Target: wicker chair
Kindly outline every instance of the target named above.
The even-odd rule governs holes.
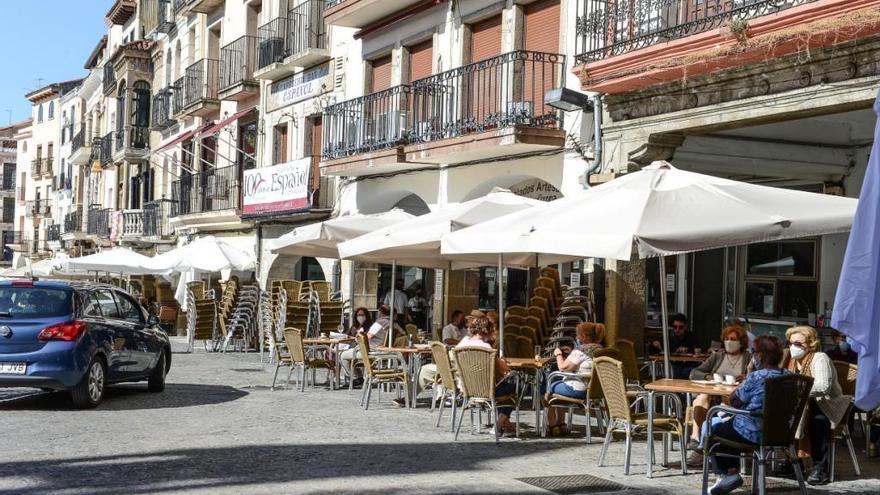
[[[497,407],[499,403],[509,403],[518,408],[518,398],[515,394],[510,396],[496,397],[495,392],[496,383],[495,376],[495,364],[497,351],[476,347],[462,347],[453,350],[462,385],[463,407],[456,426],[455,439],[458,439],[465,410],[471,409],[471,414],[475,408],[492,410],[493,422],[497,417]],[[495,441],[498,442],[498,428],[496,427]],[[515,425],[519,436],[519,422]],[[471,416],[473,430],[473,413]]]
[[[536,339],[542,343],[547,340],[547,335],[543,323],[542,319],[536,316],[529,315],[525,318],[526,322],[524,326],[528,326],[536,330]],[[537,310],[538,308],[534,308]]]
[[[315,382],[314,372],[318,369],[326,369],[328,372],[328,381],[335,379],[336,363],[334,360],[328,360],[311,357],[307,357],[303,342],[303,331],[296,328],[285,328],[284,333],[284,339],[290,355],[291,365],[287,380],[288,383],[295,367],[300,369],[300,385],[301,391],[305,391],[306,371],[310,369],[313,373],[312,382],[313,387]],[[330,348],[325,346],[324,351]]]
[[[526,318],[523,316],[513,315],[509,315],[505,320],[505,326],[506,324],[521,326],[526,324]]]
[[[536,318],[540,321],[540,326],[539,330],[545,338],[548,337],[548,330],[551,326],[546,311],[541,307],[533,305],[528,307],[529,316]]]
[[[436,426],[439,427],[442,417],[446,401],[450,400],[452,404],[452,416],[451,431],[454,431],[456,422],[457,404],[460,394],[455,379],[452,365],[447,348],[442,342],[431,342],[431,348],[433,360],[437,367],[437,375],[439,383],[435,380],[435,390],[442,390],[438,398],[435,393],[435,399],[440,401],[439,409]]]
[[[370,354],[368,339],[366,333],[358,333],[356,337],[359,349],[365,375],[365,380],[363,386],[361,404],[365,410],[369,408],[372,392],[373,385],[390,384],[398,385],[398,390],[403,389],[406,406],[409,407],[409,401],[410,397],[409,388],[409,380],[405,371],[399,368],[379,368],[374,361],[374,356]],[[380,400],[381,387],[377,396],[377,400]]]
[[[530,298],[530,306],[536,306],[543,310],[543,317],[545,320],[545,326],[548,328],[552,327],[551,315],[556,315],[551,310],[548,300],[546,298],[538,296],[534,296]]]
[[[270,387],[270,390],[274,391],[280,367],[283,366],[288,366],[293,368],[291,355],[288,351],[287,346],[276,342],[271,347],[274,354],[275,366],[272,383]],[[289,382],[290,373],[287,377]]]
[[[552,289],[545,287],[535,287],[533,293],[534,297],[539,297],[545,299],[548,310],[550,314],[555,314],[556,310],[557,310],[556,303]]]
[[[509,306],[506,310],[506,316],[510,317],[511,316],[520,316],[524,317],[528,316],[528,311],[526,307],[517,305],[512,305],[514,306]]]
[[[647,414],[638,414],[633,411],[628,400],[622,361],[603,356],[594,359],[593,366],[593,374],[598,375],[601,381],[602,390],[609,416],[606,435],[602,450],[599,459],[599,466],[603,466],[606,453],[614,431],[622,431],[626,434],[624,459],[625,467],[625,474],[629,475],[629,469],[633,436],[636,431],[646,429],[648,425],[648,419]],[[680,420],[676,416],[655,415],[652,426],[655,433],[660,433],[665,436],[673,434],[678,436],[681,459],[682,473],[686,475],[686,469],[684,429]],[[674,402],[681,404],[678,395],[657,393],[654,395],[666,395],[672,398]],[[649,444],[654,439],[648,439]]]
[[[756,487],[761,495],[765,495],[765,468],[773,452],[779,450],[787,457],[795,471],[801,494],[807,493],[800,465],[797,461],[797,453],[795,443],[795,435],[804,410],[809,402],[809,393],[814,379],[802,375],[789,374],[767,379],[764,384],[764,397],[784,397],[788,400],[765,400],[763,411],[746,411],[723,405],[715,406],[709,409],[706,420],[710,424],[713,417],[722,412],[729,414],[762,418],[762,433],[760,443],[738,443],[711,433],[703,438],[703,468],[702,493],[707,493],[708,485],[709,458],[712,454],[728,457],[752,459],[752,490],[754,494]],[[721,446],[737,450],[740,454],[715,453],[715,449]]]
[[[307,282],[309,289],[317,294],[319,301],[326,302],[331,300],[331,287],[330,282],[323,280],[313,280]]]

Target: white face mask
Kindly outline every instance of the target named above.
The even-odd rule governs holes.
[[[725,350],[726,352],[731,353],[735,353],[739,351],[741,347],[741,345],[739,341],[726,341],[724,342]]]
[[[363,325],[366,320],[366,316],[362,315],[359,315],[356,317],[359,324]]]
[[[798,360],[805,356],[806,352],[806,350],[802,348],[794,346],[789,347],[790,354],[792,359]]]

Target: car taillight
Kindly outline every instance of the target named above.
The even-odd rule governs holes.
[[[82,321],[76,320],[50,326],[44,329],[38,334],[37,339],[41,341],[59,340],[64,341],[71,341],[75,340],[83,333],[86,328],[86,323]]]

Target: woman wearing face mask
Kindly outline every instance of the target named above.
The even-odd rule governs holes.
[[[348,335],[354,337],[361,330],[367,331],[373,323],[370,317],[369,311],[365,307],[360,307],[355,310],[354,318],[352,322],[352,326]]]
[[[858,354],[853,351],[849,343],[846,339],[846,336],[839,332],[836,332],[831,336],[835,346],[826,354],[834,361],[841,361],[849,363],[856,364],[858,359]]]
[[[830,432],[843,418],[852,398],[842,394],[837,378],[836,369],[827,354],[819,351],[820,345],[816,330],[808,326],[795,326],[785,331],[788,342],[790,359],[788,365],[789,371],[811,377],[814,381],[810,393],[810,402],[800,423],[796,437],[800,440],[800,451],[808,451],[813,463],[813,468],[807,480],[808,484],[815,485],[829,483],[829,458],[828,439]]]
[[[729,375],[736,377],[736,382],[741,382],[747,373],[748,367],[752,357],[748,349],[749,342],[747,332],[741,325],[728,325],[722,329],[721,338],[724,343],[724,349],[713,353],[707,359],[691,372],[690,380],[713,380],[713,375],[718,374],[722,376]],[[712,404],[712,398],[706,394],[700,394],[695,397],[693,404],[693,421],[689,446],[693,451],[687,461],[689,465],[697,466],[702,465],[702,454],[699,448],[699,435],[708,410]]]

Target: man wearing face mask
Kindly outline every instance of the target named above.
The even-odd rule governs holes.
[[[722,376],[731,375],[735,377],[737,382],[741,382],[747,373],[748,367],[752,357],[748,347],[748,339],[746,331],[742,326],[734,325],[728,325],[722,329],[721,338],[724,343],[724,349],[714,352],[702,363],[690,373],[690,380],[713,380],[713,376],[717,374]],[[697,466],[702,465],[703,461],[699,446],[699,435],[708,410],[712,404],[712,398],[706,394],[698,394],[693,401],[693,424],[689,446],[694,451],[687,459],[688,465]]]
[[[846,336],[839,332],[835,332],[832,337],[835,346],[827,353],[830,358],[835,361],[841,361],[856,364],[858,359],[858,354],[851,349],[850,345],[846,339]]]

